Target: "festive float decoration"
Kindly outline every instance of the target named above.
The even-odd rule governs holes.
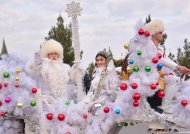
[[[166,95],[159,82],[160,76],[158,72],[163,70],[164,66],[158,61],[162,58],[162,54],[158,53],[151,40],[150,32],[146,30],[144,23],[139,21],[135,28],[135,36],[131,39],[129,44],[125,44],[124,48],[129,48],[130,57],[128,61],[127,72],[130,75],[128,80],[122,80],[116,89],[117,95],[115,102],[104,101],[104,103],[96,102],[91,102],[87,103],[80,101],[82,96],[82,89],[79,89],[78,96],[78,102],[76,103],[72,100],[66,100],[63,98],[57,98],[50,104],[46,110],[43,109],[41,90],[36,87],[35,82],[27,74],[25,70],[26,61],[24,58],[13,55],[5,56],[0,62],[0,123],[7,128],[0,128],[0,133],[10,132],[8,133],[22,133],[19,128],[22,128],[22,123],[19,122],[19,119],[23,119],[25,124],[25,132],[31,134],[47,133],[56,134],[103,134],[108,132],[111,127],[115,124],[119,127],[124,126],[133,125],[139,122],[150,122],[156,120],[158,120],[167,127],[178,126],[189,127],[190,117],[190,82],[179,82],[178,90],[181,90],[179,91],[175,101],[169,102],[162,108],[168,109],[170,107],[171,114],[161,114],[152,109],[148,103],[147,98],[153,95],[158,91],[158,96],[162,98]],[[73,45],[75,48],[75,62],[80,62],[80,47],[78,37],[78,26],[77,17],[80,13],[81,9],[79,3],[72,2],[68,7],[67,11],[70,17],[72,17]],[[175,77],[173,73],[168,76],[171,78]],[[82,75],[78,74],[76,78],[80,79]],[[82,81],[78,81],[79,86]]]
[[[39,98],[40,90],[38,90],[39,92],[38,94],[37,90],[36,85],[34,80],[33,80],[26,74],[25,67],[27,61],[28,60],[23,57],[19,57],[15,55],[10,55],[6,56],[3,56],[1,61],[0,59],[0,75],[1,73],[0,80],[0,113],[1,111],[0,119],[1,125],[5,127],[0,128],[0,133],[23,133],[24,127],[24,122],[25,124],[26,122],[25,126],[30,128],[35,127],[35,123],[36,125],[38,121],[38,118],[40,118],[40,110],[38,104],[40,102]],[[34,131],[35,132],[39,129],[39,125],[37,125]]]

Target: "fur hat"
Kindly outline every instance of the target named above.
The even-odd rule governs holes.
[[[62,45],[58,42],[52,39],[51,39],[47,41],[42,45],[41,52],[41,54],[43,58],[47,58],[49,53],[56,52],[59,56],[60,59],[63,59],[63,49]]]
[[[164,29],[164,25],[162,21],[160,20],[153,20],[151,21],[145,25],[146,29],[153,35],[154,35],[160,32],[163,32],[165,28]]]
[[[102,56],[103,57],[107,60],[108,59],[108,55],[106,51],[104,49],[103,51],[99,51],[96,56],[95,58],[99,57],[97,56]]]

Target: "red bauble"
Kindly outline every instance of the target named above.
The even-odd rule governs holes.
[[[163,90],[159,90],[158,92],[158,96],[161,98],[163,98],[165,96],[165,92]]]
[[[67,131],[66,134],[71,134],[71,132]]]
[[[4,117],[5,116],[5,112],[0,112],[0,117]]]
[[[37,92],[37,88],[32,88],[32,93],[36,93]]]
[[[156,82],[157,87],[159,84],[159,82]]]
[[[18,88],[19,87],[19,83],[15,83],[15,87]]]
[[[136,99],[133,103],[134,108],[135,107],[138,107],[139,105],[139,101],[137,100]]]
[[[150,32],[149,31],[145,31],[144,34],[147,38],[148,37],[150,36]]]
[[[88,117],[87,114],[83,114],[83,118],[86,119]]]
[[[108,108],[110,107],[104,107],[104,109],[103,109],[105,113],[108,113],[110,109]]]
[[[53,118],[53,114],[52,113],[48,113],[46,117],[47,117],[48,120],[52,120]]]
[[[139,29],[138,32],[139,35],[143,35],[144,34],[144,30],[143,29]]]
[[[1,107],[3,103],[0,99],[0,105]]]
[[[134,93],[133,96],[134,101],[135,100],[139,100],[141,97],[142,96],[138,93]]]
[[[188,103],[188,101],[186,100],[182,100],[181,103],[181,105],[185,107]]]
[[[5,84],[4,82],[4,87],[8,87],[9,84],[6,82]]]
[[[134,82],[134,84],[133,82],[131,86],[134,90],[135,89],[138,87],[138,84]]]
[[[173,73],[169,73],[169,75],[174,76],[174,74]]]
[[[88,108],[88,113],[92,113],[92,108],[90,108],[89,110]]]
[[[120,84],[120,89],[122,90],[126,90],[127,88],[127,84],[123,83]]]
[[[160,60],[162,58],[162,54],[161,53],[157,53],[157,56]]]
[[[2,84],[0,82],[0,89],[2,89]]]
[[[59,120],[62,121],[66,118],[65,117],[64,114],[59,114],[58,117]]]
[[[150,87],[152,90],[156,89],[157,85],[155,84],[151,84]]]
[[[156,64],[158,63],[158,58],[154,57],[153,59],[152,57],[152,62]]]

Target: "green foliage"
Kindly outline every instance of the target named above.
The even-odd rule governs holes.
[[[92,62],[91,62],[88,67],[86,73],[87,71],[87,75],[90,81],[91,81],[93,76],[93,72],[95,68],[95,64]]]
[[[184,41],[183,52],[181,48],[178,48],[177,57],[177,61],[180,65],[187,66],[185,67],[190,68],[190,41],[189,43],[187,39],[185,39]]]
[[[177,49],[177,58],[175,59],[178,64],[184,66],[188,68],[190,68],[190,41],[189,43],[187,39],[185,39],[184,42],[183,50],[180,48]],[[190,79],[190,76],[185,76],[184,74],[180,77],[185,77],[185,80]]]
[[[66,63],[70,65],[72,65],[74,60],[74,50],[72,46],[72,41],[71,39],[72,35],[71,24],[65,26],[64,23],[64,21],[61,15],[59,15],[58,19],[57,17],[57,22],[56,26],[53,26],[50,30],[47,37],[45,37],[46,40],[53,39],[59,42],[63,45],[64,50],[63,54],[64,58],[64,63]]]
[[[108,51],[107,51],[109,59],[113,59],[113,54],[110,47],[109,47]]]
[[[175,58],[175,55],[170,52],[168,56],[170,59],[176,62],[174,58]]]
[[[9,54],[8,53],[6,46],[4,38],[3,41],[3,47],[2,45],[1,55],[5,54]]]
[[[147,18],[146,17],[145,22],[146,24],[150,22],[151,20],[151,15],[149,14]]]
[[[115,67],[119,67],[122,66],[124,60],[122,59],[113,59],[113,60]]]

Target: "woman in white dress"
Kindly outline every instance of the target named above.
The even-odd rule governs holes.
[[[107,101],[114,102],[116,97],[116,89],[118,85],[118,81],[119,81],[116,73],[114,65],[112,60],[109,60],[109,58],[106,52],[107,51],[101,51],[99,52],[98,52],[95,58],[96,62],[95,64],[95,68],[93,74],[93,79],[91,82],[91,86],[89,91],[86,97],[84,97],[83,101],[89,104],[99,103],[103,104]]]

